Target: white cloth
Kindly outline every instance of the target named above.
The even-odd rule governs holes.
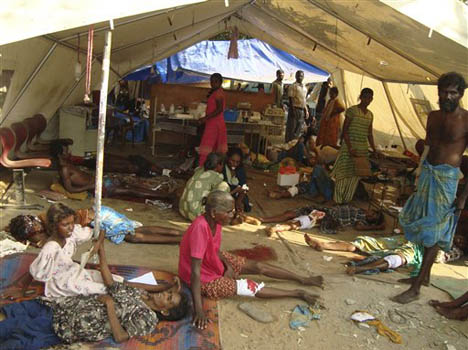
[[[300,84],[296,82],[292,84],[291,84],[288,90],[288,97],[292,98],[293,107],[300,108],[305,108],[306,106],[306,99],[307,89],[304,84]]]
[[[396,255],[389,255],[384,257],[383,259],[387,262],[390,269],[395,269],[403,265],[403,261],[401,257],[401,256],[394,254]]]
[[[293,186],[289,188],[288,191],[291,195],[291,197],[292,197],[296,196],[299,192],[297,187],[295,186]]]
[[[247,296],[254,297],[257,293],[259,291],[264,288],[264,284],[263,282],[259,283],[253,281],[249,279],[239,279],[241,280],[236,280],[237,288],[237,295],[242,296]]]
[[[315,220],[312,220],[310,216],[306,215],[305,215],[294,218],[294,221],[297,221],[302,225],[298,228],[301,229],[308,229],[313,228],[315,224]]]
[[[106,294],[106,287],[103,282],[100,271],[94,270],[81,269],[80,265],[72,260],[74,254],[78,245],[91,239],[94,231],[89,227],[83,227],[75,224],[71,236],[67,238],[63,249],[56,241],[50,241],[46,243],[37,257],[30,266],[30,273],[35,280],[45,283],[45,297],[55,297],[96,294]],[[123,282],[123,277],[113,275],[114,281]]]
[[[0,257],[2,257],[24,251],[29,246],[19,242],[11,240],[12,239],[7,238],[0,240]]]

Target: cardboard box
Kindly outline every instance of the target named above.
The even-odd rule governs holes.
[[[299,182],[300,175],[299,173],[291,174],[282,174],[278,173],[277,182],[278,185],[281,186],[294,186],[298,184]]]

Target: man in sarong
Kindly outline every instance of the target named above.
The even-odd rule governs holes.
[[[392,300],[403,304],[419,299],[421,284],[429,284],[430,272],[439,249],[446,251],[450,249],[456,228],[458,216],[465,205],[468,194],[468,186],[457,196],[457,188],[460,175],[460,166],[463,154],[468,145],[468,112],[459,106],[459,102],[463,95],[466,87],[466,83],[461,75],[452,72],[443,75],[438,79],[439,110],[431,112],[428,117],[425,147],[418,170],[419,176],[417,191],[409,198],[402,211],[399,220],[407,239],[414,243],[423,245],[425,249],[421,270],[417,277],[409,280],[411,287],[406,291],[392,298]]]

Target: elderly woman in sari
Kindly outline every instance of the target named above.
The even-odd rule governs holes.
[[[335,87],[331,87],[329,94],[330,98],[323,112],[322,117],[320,121],[320,125],[316,142],[316,146],[329,146],[336,147],[338,142],[340,127],[340,120],[341,114],[345,109],[342,103],[338,98],[338,89]]]

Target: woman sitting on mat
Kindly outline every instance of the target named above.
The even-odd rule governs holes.
[[[319,297],[301,289],[291,290],[286,290],[269,287],[265,287],[263,283],[257,283],[251,280],[237,278],[241,274],[260,274],[274,278],[295,281],[305,285],[322,287],[324,279],[320,276],[301,276],[285,269],[268,264],[249,260],[245,258],[220,251],[222,226],[229,224],[233,217],[235,209],[234,200],[229,193],[221,191],[213,191],[204,199],[205,213],[196,218],[184,235],[180,246],[179,263],[179,275],[184,282],[191,286],[195,311],[193,323],[196,327],[204,329],[210,321],[204,313],[202,305],[202,296],[218,299],[238,295],[265,298],[294,297],[305,301],[311,304],[315,304]]]
[[[100,277],[105,286],[102,294],[72,296],[56,299],[48,299],[42,298],[4,305],[0,313],[0,349],[23,349],[34,350],[62,343],[70,344],[77,342],[97,342],[111,336],[118,343],[126,341],[135,336],[145,336],[152,333],[159,320],[175,321],[185,317],[189,306],[187,296],[179,292],[180,288],[179,283],[174,287],[166,284],[151,286],[136,284],[132,285],[115,282],[108,266],[103,245],[98,248],[100,260]]]
[[[105,231],[105,236],[114,243],[119,244],[124,241],[132,243],[152,243],[156,244],[175,243],[180,243],[182,232],[169,228],[157,226],[145,226],[138,222],[129,219],[124,215],[109,207],[101,206],[101,229]],[[11,220],[7,229],[17,241],[25,243],[27,240],[33,245],[40,248],[44,245],[49,238],[46,227],[47,217],[44,213],[38,216],[30,215],[19,215]],[[75,211],[75,224],[94,227],[94,211],[91,207],[87,209],[79,209]]]
[[[91,239],[94,231],[89,227],[83,227],[75,223],[75,212],[64,205],[59,203],[51,206],[47,213],[47,229],[49,234],[49,238],[36,258],[29,267],[30,274],[34,280],[45,283],[45,296],[50,297],[71,296],[81,294],[81,295],[100,294],[105,293],[105,286],[101,278],[99,271],[81,268],[79,264],[73,261],[72,258],[76,251],[78,245]],[[123,282],[123,277],[114,275],[114,279],[119,282]],[[101,231],[100,238],[101,242],[104,238],[105,231]],[[95,252],[98,243],[95,243],[94,250]]]
[[[230,189],[229,184],[223,180],[224,155],[217,153],[210,153],[207,158],[203,166],[196,169],[194,174],[191,179],[187,182],[182,195],[179,201],[179,213],[185,218],[192,221],[204,212],[204,207],[201,200],[214,190],[218,190],[229,193]],[[231,221],[231,225],[239,224],[245,221],[250,222],[251,218],[245,215],[240,211],[235,214]],[[230,192],[232,196],[244,191],[241,187],[237,187]],[[251,219],[256,223],[257,219]]]

